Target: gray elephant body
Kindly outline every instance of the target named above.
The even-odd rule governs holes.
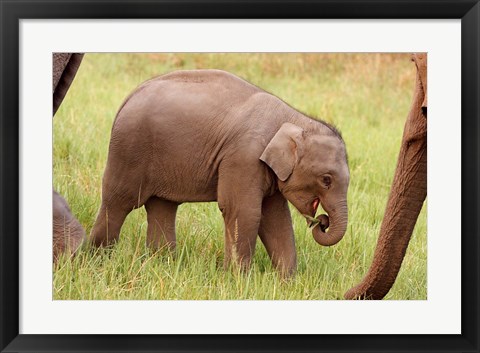
[[[115,120],[109,154],[122,154],[124,159],[111,173],[119,173],[117,168],[135,164],[135,171],[128,170],[128,174],[138,182],[130,184],[134,188],[141,183],[150,187],[142,191],[143,196],[151,194],[175,202],[217,201],[218,172],[221,163],[228,159],[228,154],[235,153],[235,146],[252,142],[266,132],[258,130],[259,111],[255,112],[254,93],[261,93],[259,89],[231,75],[213,71],[179,72],[154,79],[143,84],[127,99]],[[253,156],[259,164],[258,158],[262,151],[257,156]],[[242,120],[241,124],[233,123]]]
[[[119,110],[112,129],[108,160],[103,180],[102,203],[96,223],[92,231],[92,239],[96,245],[105,245],[117,239],[125,217],[133,209],[145,205],[148,219],[147,241],[152,247],[175,246],[175,217],[177,206],[184,202],[217,201],[225,219],[226,263],[234,257],[241,264],[248,268],[257,236],[261,238],[275,266],[288,273],[293,272],[296,264],[295,246],[287,198],[304,216],[313,217],[320,202],[330,216],[330,231],[323,232],[328,225],[328,217],[323,216],[314,230],[315,239],[324,245],[331,245],[339,241],[345,232],[347,219],[346,195],[349,179],[345,145],[339,133],[329,125],[309,118],[289,106],[280,99],[229,73],[217,70],[177,71],[152,79],[139,86],[126,100]]]

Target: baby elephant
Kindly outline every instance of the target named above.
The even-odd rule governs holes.
[[[72,215],[67,203],[62,196],[61,196],[55,191],[53,191],[53,261],[56,262],[61,254],[65,252],[73,255],[80,246],[85,238],[85,231],[76,218]]]
[[[178,205],[185,202],[217,201],[225,222],[225,264],[233,259],[244,268],[249,268],[258,234],[275,266],[285,275],[293,274],[296,267],[296,253],[293,229],[287,199],[307,218],[313,229],[313,237],[320,245],[331,246],[342,240],[347,228],[347,191],[349,183],[349,172],[344,141],[337,130],[328,124],[310,118],[297,111],[275,96],[229,73],[218,70],[193,70],[175,72],[151,79],[138,87],[125,101],[118,111],[112,130],[107,164],[103,178],[102,203],[91,237],[96,246],[106,245],[117,239],[126,216],[133,209],[145,206],[148,220],[147,243],[155,249],[163,247],[175,248],[175,218]],[[328,214],[314,218],[320,203]]]

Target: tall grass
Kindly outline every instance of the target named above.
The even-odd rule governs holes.
[[[297,276],[289,281],[282,281],[273,268],[263,246],[258,241],[251,271],[244,273],[223,269],[223,221],[216,203],[188,203],[180,206],[177,218],[177,250],[175,255],[152,253],[145,247],[146,215],[143,208],[130,213],[122,229],[120,241],[111,249],[94,249],[86,242],[73,260],[62,258],[53,270],[54,299],[283,299],[342,299],[345,291],[362,279],[370,265],[378,236],[395,167],[403,129],[413,92],[415,69],[407,54],[184,54],[87,54],[65,99],[54,119],[54,187],[67,199],[74,214],[90,234],[101,200],[101,181],[106,162],[111,126],[117,110],[125,97],[141,82],[152,77],[178,69],[213,68],[230,71],[278,96],[302,112],[333,123],[341,130],[348,150],[351,180],[348,196],[349,208],[349,223],[346,236],[339,244],[331,248],[321,247],[315,243],[303,217],[292,208],[298,258]],[[426,211],[423,207],[398,278],[386,299],[426,299],[427,288],[426,267]]]

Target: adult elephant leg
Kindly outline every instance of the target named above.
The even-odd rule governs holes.
[[[147,230],[147,245],[153,249],[162,249],[166,248],[170,250],[174,250],[176,245],[175,222],[178,204],[176,203],[165,200],[155,197],[150,197],[145,204],[145,208],[147,212],[148,227]]]
[[[259,230],[259,235],[270,257],[275,268],[278,269],[283,277],[289,277],[295,273],[297,262],[294,235],[290,211],[286,200],[279,191],[272,196],[265,198],[262,205],[262,215]]]
[[[418,96],[415,100],[410,114],[406,123],[395,174],[380,232],[380,234],[374,256],[373,262],[366,276],[360,284],[348,291],[344,296],[348,299],[382,299],[388,292],[392,286],[397,276],[419,214],[427,194],[427,139],[426,130],[427,120],[422,109],[423,96]]]

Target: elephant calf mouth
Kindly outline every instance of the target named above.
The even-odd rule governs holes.
[[[319,223],[320,229],[321,227],[322,232],[325,232],[329,226],[329,218],[327,215],[323,214],[317,217]]]
[[[327,215],[323,214],[315,218],[307,215],[303,215],[307,220],[309,228],[313,228],[318,225],[321,228],[322,232],[325,232],[329,226],[329,218]]]
[[[316,217],[314,217],[317,211],[320,204],[320,200],[321,199],[317,198],[312,201],[313,212],[313,216],[303,214],[307,221],[308,227],[312,229],[318,225],[321,228],[322,232],[325,232],[329,226],[329,217],[325,214],[323,214],[315,218]]]

